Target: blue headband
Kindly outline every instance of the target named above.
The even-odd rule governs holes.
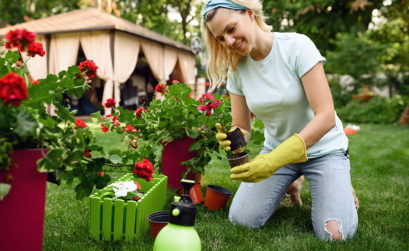
[[[247,8],[241,5],[235,3],[229,0],[209,0],[206,4],[202,13],[202,19],[205,23],[206,22],[205,19],[206,14],[211,10],[221,7],[230,9],[241,10],[246,10]]]

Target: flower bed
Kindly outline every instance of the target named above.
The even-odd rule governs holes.
[[[146,216],[155,211],[161,210],[165,204],[167,196],[167,177],[164,175],[153,175],[153,179],[149,182],[141,178],[134,178],[132,174],[126,174],[115,182],[124,181],[135,180],[142,186],[140,191],[144,195],[137,201],[129,200],[128,202],[121,199],[113,199],[112,187],[108,186],[94,193],[90,196],[89,215],[89,227],[91,237],[98,240],[122,240],[131,241],[139,235],[146,232],[149,228],[149,223]]]

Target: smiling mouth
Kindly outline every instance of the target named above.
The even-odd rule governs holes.
[[[243,40],[239,40],[241,41],[235,43],[232,47],[232,49],[240,49],[243,43]]]

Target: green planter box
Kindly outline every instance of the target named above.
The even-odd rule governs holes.
[[[118,199],[114,201],[110,198],[104,196],[107,192],[109,186],[95,192],[90,196],[89,215],[89,222],[90,236],[95,239],[100,240],[122,240],[131,241],[139,235],[146,232],[149,228],[149,223],[146,217],[151,213],[162,209],[166,202],[167,196],[167,176],[163,175],[154,175],[152,180],[148,183],[145,179],[137,178],[136,181],[142,185],[141,191],[145,195],[138,201],[126,201]],[[116,181],[123,181],[134,180],[133,174],[127,174]]]

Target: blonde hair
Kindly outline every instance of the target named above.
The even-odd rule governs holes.
[[[227,76],[228,71],[235,71],[240,61],[241,57],[239,54],[232,53],[221,44],[213,35],[207,27],[206,23],[212,19],[216,12],[218,8],[216,8],[208,12],[205,17],[206,21],[202,19],[201,31],[202,29],[203,38],[208,51],[209,57],[207,69],[207,74],[209,78],[210,82],[210,87],[209,91],[211,92],[221,84]],[[271,26],[267,25],[265,21],[265,17],[263,14],[262,3],[258,0],[230,0],[233,2],[240,5],[252,10],[254,12],[255,18],[257,24],[262,30],[267,32],[271,30]]]

